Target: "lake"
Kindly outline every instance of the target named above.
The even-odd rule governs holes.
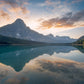
[[[0,84],[84,84],[84,46],[74,46],[76,47],[70,46],[8,46],[2,45],[4,46],[0,46]]]

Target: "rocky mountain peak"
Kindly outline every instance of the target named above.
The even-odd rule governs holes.
[[[12,24],[15,24],[21,26],[26,26],[26,25],[23,20],[19,18],[20,19],[16,19],[16,21]]]

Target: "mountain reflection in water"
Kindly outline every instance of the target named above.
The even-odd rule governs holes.
[[[64,46],[40,46],[36,47],[22,46],[0,46],[0,84],[84,84],[84,51],[83,53],[84,48],[79,46],[80,47]]]

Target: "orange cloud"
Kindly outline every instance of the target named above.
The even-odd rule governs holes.
[[[30,80],[29,79],[25,77],[21,77],[20,79],[16,78],[10,78],[5,81],[5,84],[26,84],[26,81]]]
[[[4,82],[7,84],[20,84],[20,80],[19,80],[15,78],[10,78]]]
[[[84,27],[84,24],[81,24],[83,25],[79,25],[82,27]]]
[[[10,18],[9,14],[6,12],[2,10],[0,10],[0,18],[3,18],[9,20]]]
[[[80,11],[76,13],[73,15],[72,12],[68,13],[61,17],[52,18],[47,20],[42,21],[41,25],[41,29],[42,28],[48,29],[53,27],[54,28],[68,28],[77,27],[81,27],[79,26],[83,23],[81,22],[84,22],[84,10]],[[80,25],[77,23],[80,22]]]
[[[29,10],[24,6],[29,4],[28,3],[28,2],[17,0],[1,0],[0,2],[3,6],[3,7],[7,6],[6,10],[7,9],[10,10],[8,9],[13,10],[10,12],[14,12],[16,13],[18,12],[16,11],[21,12],[24,14],[29,13]],[[9,6],[9,7],[8,8],[8,6]]]
[[[26,14],[30,12],[24,7],[18,7],[16,8],[10,8],[12,9],[8,8],[8,11],[11,13],[15,13],[18,14],[19,13]]]
[[[15,19],[20,18],[26,20],[24,19],[28,18],[29,11],[27,7],[28,4],[30,4],[26,1],[28,0],[0,0],[0,18],[1,18],[3,19],[0,19],[1,21],[1,22],[0,26],[7,25],[5,24],[10,24],[11,21],[12,23]],[[8,21],[9,22],[6,21],[7,19]],[[3,22],[4,20],[4,24]]]
[[[43,21],[41,25],[43,26],[41,27],[45,27],[49,29],[50,28],[54,25],[50,23],[52,22],[48,21]]]

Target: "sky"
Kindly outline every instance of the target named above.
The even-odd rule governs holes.
[[[71,33],[71,30],[76,29],[80,30],[82,26],[82,28],[81,32],[82,30],[83,32],[84,22],[84,0],[0,0],[0,27],[4,26],[5,25],[13,23],[17,18],[21,18],[25,23],[28,26],[32,29],[36,31],[45,35],[49,34],[53,34],[54,36],[59,35],[60,35],[62,34],[58,32],[60,32],[68,30],[70,30]],[[72,38],[77,38],[81,36],[82,35],[84,35],[84,33],[82,32],[82,34],[78,34],[78,33],[74,36],[70,34],[68,35],[65,31],[65,36],[69,36]]]

